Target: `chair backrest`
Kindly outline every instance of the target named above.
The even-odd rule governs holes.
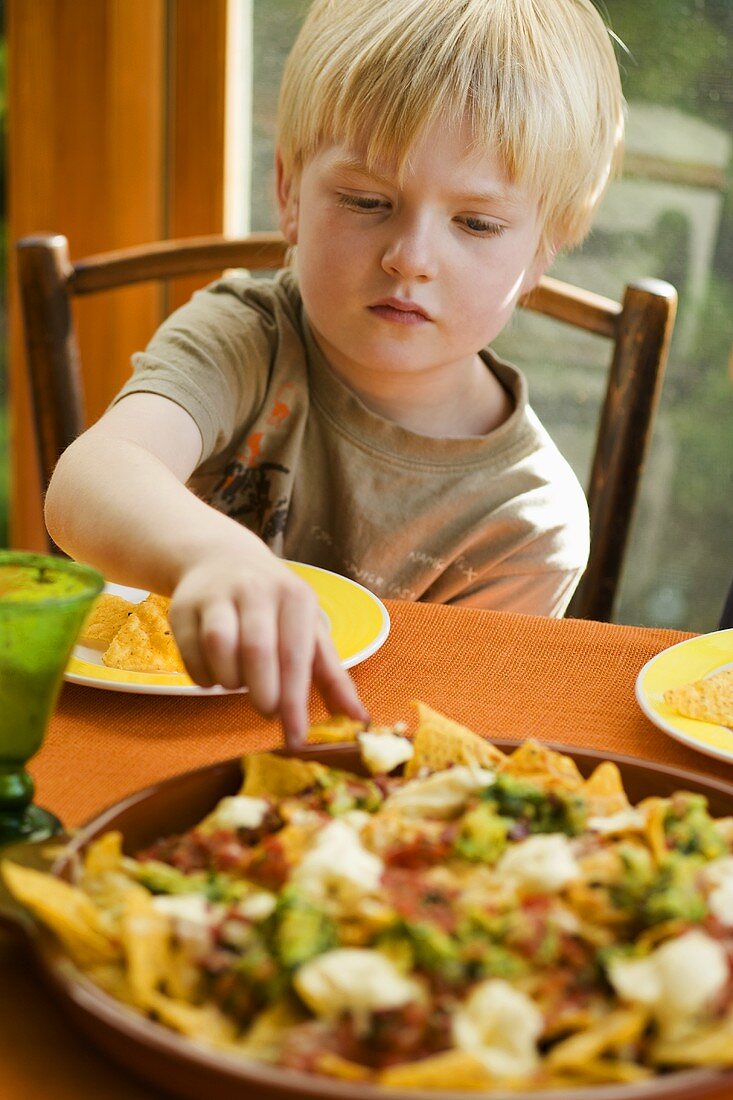
[[[607,339],[612,346],[606,391],[599,418],[590,478],[586,488],[591,516],[591,551],[588,567],[568,609],[569,616],[610,622],[644,461],[647,453],[676,311],[676,292],[669,284],[656,280],[641,280],[627,286],[621,303],[546,277],[521,305]],[[168,241],[102,254],[71,263],[65,236],[46,234],[23,238],[16,245],[33,415],[44,491],[60,454],[86,426],[82,378],[71,304],[72,297],[144,282],[231,268],[276,269],[284,265],[288,246],[278,233],[256,233],[244,238],[207,237]]]

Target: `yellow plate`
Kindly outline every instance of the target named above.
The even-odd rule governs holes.
[[[733,761],[733,732],[724,726],[702,720],[685,718],[664,702],[663,696],[666,691],[709,676],[733,666],[733,629],[728,629],[685,640],[663,651],[646,663],[639,673],[636,683],[636,697],[643,711],[654,724],[674,738],[708,755],[728,761]]]
[[[321,568],[289,561],[288,566],[314,588],[321,609],[328,622],[332,640],[344,668],[349,668],[361,662],[378,650],[387,638],[390,627],[389,615],[381,601],[371,592],[356,582]],[[65,673],[65,679],[72,683],[118,691],[167,695],[196,695],[229,694],[229,690],[221,687],[203,688],[192,682],[184,673],[140,673],[108,668],[102,663],[101,652],[90,647],[78,645],[74,650]],[[105,587],[106,591],[136,603],[147,597],[147,591],[109,583]]]

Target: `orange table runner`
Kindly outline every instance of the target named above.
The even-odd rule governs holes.
[[[733,781],[733,767],[690,750],[667,737],[648,721],[634,701],[634,682],[639,669],[652,655],[690,635],[674,631],[542,618],[389,601],[392,629],[383,649],[352,672],[362,697],[376,722],[412,721],[410,701],[418,698],[489,737],[523,740],[526,736],[646,758]],[[278,723],[258,717],[245,695],[210,697],[145,696],[66,685],[44,746],[30,766],[37,783],[37,801],[57,813],[68,827],[76,826],[106,806],[142,786],[212,761],[275,746],[280,742]],[[70,1029],[31,970],[29,957],[7,938],[0,940],[0,1095],[6,1100],[51,1096],[56,1100],[151,1100],[159,1094],[117,1069]],[[314,699],[312,717],[322,715],[321,705]],[[724,1093],[708,1094],[709,1100],[723,1100]]]

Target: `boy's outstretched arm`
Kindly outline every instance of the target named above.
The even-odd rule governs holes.
[[[313,680],[331,710],[367,718],[349,674],[341,668],[311,588],[291,572],[254,534],[197,498],[184,484],[199,462],[202,438],[192,417],[175,403],[155,394],[138,393],[126,396],[68,448],[57,465],[46,496],[46,522],[52,538],[71,556],[94,565],[110,580],[172,596],[169,618],[186,666],[193,679],[205,687],[218,682],[229,689],[247,685],[254,705],[265,714],[280,714],[288,747],[295,748],[302,742],[308,725],[307,706],[310,685]]]

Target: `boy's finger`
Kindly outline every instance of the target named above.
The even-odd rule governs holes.
[[[240,683],[248,687],[253,705],[264,714],[272,714],[277,710],[280,697],[280,678],[278,656],[278,629],[275,609],[272,605],[249,603],[240,611],[239,673]]]
[[[281,607],[279,626],[279,650],[281,691],[280,700],[280,714],[287,747],[292,751],[302,747],[308,727],[308,702],[316,642],[316,619],[309,592],[301,598],[299,594],[286,600]]]
[[[342,666],[330,638],[326,635],[325,630],[318,633],[313,666],[314,681],[328,709],[333,713],[344,713],[351,717],[369,722],[369,714],[360,699],[353,680],[347,671]]]
[[[174,609],[172,606],[169,616],[175,639],[182,656],[188,674],[195,683],[203,687],[212,687],[215,681],[206,657],[202,650],[199,629],[199,619],[197,611],[193,609]]]
[[[239,621],[236,609],[229,601],[216,604],[205,605],[201,613],[199,631],[203,652],[214,681],[226,688],[235,689],[242,686],[239,656]]]

